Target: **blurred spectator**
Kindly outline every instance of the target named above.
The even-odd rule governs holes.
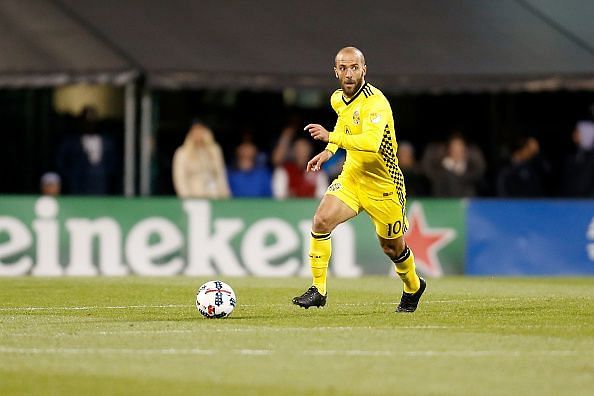
[[[563,189],[564,195],[575,197],[594,197],[594,123],[590,121],[579,121],[572,135],[573,141],[576,145],[575,152],[568,157],[565,162],[563,182]]]
[[[290,125],[283,130],[280,138],[273,152],[273,164],[275,167],[272,180],[273,195],[275,198],[302,197],[322,197],[328,186],[328,175],[324,170],[319,172],[307,172],[306,167],[308,162],[312,157],[313,147],[309,139],[302,137],[294,139],[298,127],[294,125]]]
[[[174,188],[178,197],[183,198],[204,198],[211,199],[228,198],[230,193],[222,151],[220,147],[216,142],[210,129],[200,122],[194,122],[186,136],[184,143],[175,151],[172,168]]]
[[[80,118],[81,124],[78,135],[66,137],[59,146],[57,162],[59,174],[62,175],[66,192],[79,195],[103,195],[111,193],[116,161],[116,150],[111,140],[105,134],[100,134],[97,130],[98,121],[96,108],[88,106],[83,109]]]
[[[295,120],[291,120],[284,128],[281,132],[280,138],[278,140],[272,152],[271,160],[273,167],[277,167],[282,166],[287,159],[290,153],[292,143],[299,129],[299,122]]]
[[[432,195],[439,197],[471,197],[476,195],[477,189],[477,185],[482,179],[485,169],[485,161],[482,153],[477,147],[467,145],[462,135],[455,133],[449,139],[446,144],[433,143],[428,146],[424,154],[422,162],[424,170],[431,183]]]
[[[61,178],[57,173],[53,172],[48,172],[43,174],[40,181],[40,191],[42,195],[52,196],[56,196],[60,195],[61,191]]]
[[[323,165],[323,169],[328,176],[328,180],[331,181],[337,178],[342,171],[344,163],[346,159],[346,151],[343,149],[338,149],[334,155]]]
[[[538,141],[533,137],[521,137],[516,140],[511,149],[512,151],[510,163],[499,172],[497,183],[497,192],[499,196],[516,197],[541,197],[546,195],[546,182],[551,170],[548,162],[543,159],[540,154],[540,146]]]
[[[430,188],[429,181],[425,175],[421,166],[417,162],[415,156],[415,150],[413,145],[407,141],[402,141],[398,146],[397,156],[399,166],[404,176],[407,196],[411,197],[428,196],[430,193]]]
[[[251,126],[243,125],[240,134],[241,138],[240,143],[246,142],[255,145],[257,150],[256,161],[257,166],[268,166],[269,162],[269,157],[267,151],[262,150],[259,144],[254,137],[254,133]]]
[[[259,164],[257,160],[258,154],[258,148],[252,143],[246,140],[236,148],[236,159],[234,165],[228,169],[228,179],[233,197],[272,197],[271,182],[271,172],[265,165]]]

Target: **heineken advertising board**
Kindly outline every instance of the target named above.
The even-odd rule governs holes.
[[[284,276],[309,275],[308,250],[311,219],[318,204],[318,200],[246,200],[239,199],[220,201],[190,200],[183,201],[173,198],[63,198],[10,196],[0,198],[0,276],[34,275],[39,276],[89,276],[100,275],[117,276],[131,274],[155,276],[181,275],[206,276],[219,274],[227,276]],[[460,200],[419,200],[408,205],[409,229],[406,240],[413,250],[419,271],[428,277],[463,273],[465,245],[465,203]],[[393,266],[380,247],[372,223],[364,212],[333,231],[333,251],[330,269],[333,276],[354,277],[366,274],[392,274]]]

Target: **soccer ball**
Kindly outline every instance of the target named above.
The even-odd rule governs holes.
[[[207,318],[224,318],[230,315],[236,306],[236,297],[232,288],[227,284],[221,281],[215,280],[217,281],[208,281],[199,288],[196,297],[196,307],[201,314]]]

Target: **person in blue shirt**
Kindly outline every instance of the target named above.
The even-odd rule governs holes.
[[[247,141],[240,144],[236,149],[236,157],[235,164],[229,167],[227,174],[231,191],[233,197],[272,197],[272,192],[271,184],[272,176],[270,169],[265,165],[261,164],[257,161],[258,153],[258,148],[252,143]]]

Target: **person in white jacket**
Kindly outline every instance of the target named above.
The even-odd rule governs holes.
[[[182,146],[177,149],[174,155],[172,168],[174,188],[178,197],[183,198],[195,198],[218,199],[231,197],[227,178],[225,164],[221,148],[216,142],[210,129],[205,125],[199,122],[194,122],[191,127]]]

